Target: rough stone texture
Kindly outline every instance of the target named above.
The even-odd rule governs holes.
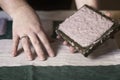
[[[81,9],[67,19],[59,26],[59,30],[61,30],[63,32],[72,39],[83,47],[86,47],[93,43],[95,41],[103,35],[106,31],[112,27],[114,23],[112,21],[105,17],[100,14],[99,14],[86,6],[83,6]]]

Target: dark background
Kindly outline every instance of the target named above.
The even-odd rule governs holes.
[[[67,10],[71,8],[72,0],[27,0],[28,3],[36,10],[63,10],[61,9],[66,10]]]
[[[27,0],[27,1],[31,6],[32,7],[36,10],[67,10],[71,9],[72,2],[75,0]],[[0,9],[1,11],[1,7]]]
[[[120,10],[120,0],[97,0],[98,9],[105,10]]]

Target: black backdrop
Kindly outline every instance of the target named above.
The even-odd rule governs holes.
[[[53,10],[66,9],[70,9],[71,4],[72,0],[27,0],[28,2],[34,9],[39,10]]]

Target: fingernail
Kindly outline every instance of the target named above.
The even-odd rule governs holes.
[[[15,57],[16,57],[16,53],[14,52],[12,52],[12,56]]]
[[[41,61],[45,61],[47,59],[44,58],[40,58]]]
[[[62,43],[65,45],[69,44],[65,41]]]
[[[69,47],[71,52],[74,53],[75,50],[74,47],[71,46]]]
[[[45,57],[41,57],[39,58],[41,61],[45,61],[47,59]]]
[[[55,55],[54,54],[50,54],[50,57],[55,57]]]
[[[28,56],[28,60],[31,61],[33,60],[32,56]]]
[[[57,39],[60,39],[60,36],[57,36]]]
[[[16,55],[11,55],[14,57],[16,57]]]
[[[51,57],[55,57],[56,56],[53,50],[52,49],[49,55]]]
[[[34,59],[30,58],[27,60],[31,61]]]

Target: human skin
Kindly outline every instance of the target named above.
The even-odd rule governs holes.
[[[86,4],[95,8],[97,8],[97,2],[96,1],[98,0],[75,0],[76,5],[77,9],[78,9],[84,5],[85,4]]]
[[[25,54],[26,53],[28,60],[32,60],[33,58],[32,52],[30,46],[30,44],[31,42],[40,60],[44,60],[46,59],[44,51],[42,49],[42,45],[43,45],[48,53],[48,54],[50,57],[54,57],[55,55],[54,51],[53,51],[47,38],[43,30],[42,26],[40,22],[40,20],[35,12],[28,4],[25,0],[0,0],[0,5],[4,11],[8,13],[11,17],[13,20],[13,40],[12,51],[12,55],[15,56],[18,54],[18,46],[21,41]],[[86,2],[84,3],[80,2],[80,0],[75,0],[76,2],[77,8],[78,8],[83,5],[86,4],[93,6],[92,5],[95,7],[95,5],[90,3],[90,4],[89,3],[90,0],[86,0]],[[65,41],[64,40],[63,44],[68,45],[70,49],[71,52],[74,52],[75,51],[73,47],[69,46],[69,44]],[[29,37],[25,37],[21,39],[20,38],[24,36],[28,36]]]
[[[13,20],[13,27],[12,25],[13,31],[13,40],[12,51],[12,55],[15,56],[18,54],[18,46],[21,41],[22,45],[22,46],[26,55],[27,55],[28,60],[33,60],[33,57],[32,52],[30,47],[30,43],[32,43],[33,46],[36,52],[36,53],[40,60],[44,60],[46,59],[45,54],[42,48],[42,44],[43,45],[47,52],[50,57],[54,57],[55,55],[55,54],[52,48],[51,47],[49,42],[40,22],[40,20],[34,10],[30,7],[26,1],[27,0],[0,0],[0,5],[3,10],[10,15]],[[24,36],[28,36],[26,37],[25,37],[21,39],[20,38]]]

